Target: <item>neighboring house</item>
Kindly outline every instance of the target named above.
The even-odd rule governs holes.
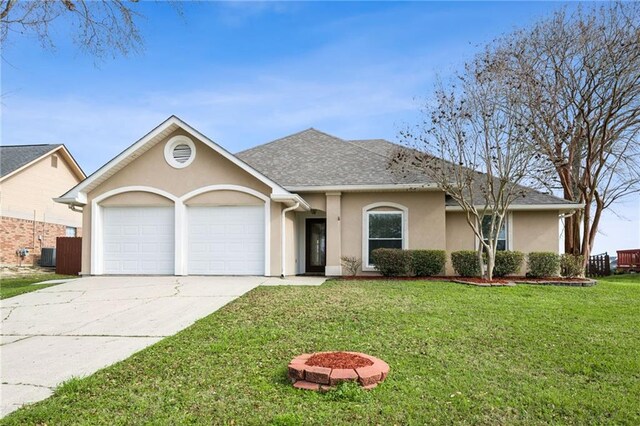
[[[83,274],[267,275],[272,276],[312,273],[342,275],[340,256],[357,256],[363,259],[363,274],[375,271],[369,263],[370,251],[377,247],[391,247],[457,250],[474,249],[476,242],[458,207],[435,185],[417,176],[398,179],[387,169],[388,153],[396,145],[383,140],[348,141],[311,129],[233,155],[173,115],[56,201],[83,208]],[[559,215],[577,207],[568,201],[531,190],[511,210],[503,236],[505,249],[524,251],[558,251]]]
[[[40,256],[41,248],[56,246],[56,236],[80,236],[82,219],[80,214],[52,200],[61,193],[75,186],[86,177],[65,146],[61,144],[53,145],[30,145],[0,146],[0,230],[2,237],[0,244],[0,264],[5,265],[21,264],[25,265],[36,264]],[[22,249],[27,249],[30,253],[23,258],[16,253]]]

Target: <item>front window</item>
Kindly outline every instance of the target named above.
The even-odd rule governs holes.
[[[368,212],[368,230],[367,241],[368,245],[367,254],[367,266],[372,267],[370,260],[372,251],[379,248],[392,248],[399,249],[403,248],[403,212]]]
[[[66,237],[76,237],[77,235],[77,228],[73,227],[66,227],[66,231],[65,233]]]
[[[506,251],[508,246],[507,241],[507,220],[506,216],[503,220],[501,229],[496,233],[495,229],[494,232],[496,235],[496,249],[499,251]],[[491,216],[484,216],[483,219],[482,228],[483,236],[485,236],[485,242],[488,243],[490,234],[491,220]]]

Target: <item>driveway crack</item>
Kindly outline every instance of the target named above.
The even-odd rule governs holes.
[[[2,321],[6,321],[10,317],[13,312],[18,306],[11,306],[13,307],[9,307],[3,308],[9,310],[8,314],[2,318]]]
[[[179,296],[181,287],[184,285],[184,284],[180,282],[180,279],[176,279],[174,289],[175,291],[173,295],[171,296]]]

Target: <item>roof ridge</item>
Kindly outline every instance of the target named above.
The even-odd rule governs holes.
[[[351,145],[361,149],[379,156],[384,158],[388,157],[384,155],[372,150],[368,148],[366,148],[355,143],[355,142],[364,141],[369,141],[374,140],[379,141],[383,141],[389,144],[399,147],[405,148],[404,146],[389,141],[385,139],[379,138],[381,139],[367,139],[349,140],[345,140],[345,142]]]
[[[335,136],[331,135],[325,132],[319,130],[312,127],[296,132],[286,136],[284,136],[274,140],[240,151],[235,154],[236,156],[244,154],[255,149],[264,147],[298,135],[311,131],[313,131],[338,140],[343,141],[345,140]]]

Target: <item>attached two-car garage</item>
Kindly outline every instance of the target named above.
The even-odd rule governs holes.
[[[265,271],[265,205],[244,206],[185,206],[186,229],[176,230],[175,207],[128,206],[124,207],[104,206],[102,218],[103,274],[162,274],[171,275],[176,273],[176,255],[182,251],[187,275],[263,275]],[[176,244],[176,238],[183,234],[184,242]]]

